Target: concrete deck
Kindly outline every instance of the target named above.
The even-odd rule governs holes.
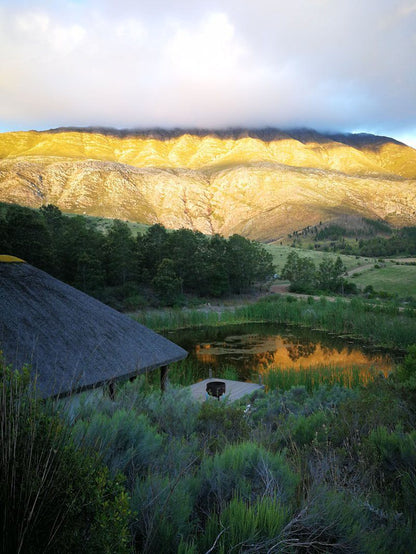
[[[206,388],[207,383],[214,381],[221,381],[225,383],[226,387],[226,393],[221,397],[221,401],[225,398],[232,402],[237,400],[256,391],[264,388],[264,386],[259,384],[229,380],[217,378],[209,378],[194,384],[189,387],[192,396],[195,400],[202,401],[206,400],[207,395]],[[213,397],[209,397],[216,401],[218,400]]]

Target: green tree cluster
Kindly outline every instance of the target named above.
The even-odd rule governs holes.
[[[385,236],[358,237],[358,232],[354,240],[345,240],[349,237],[354,238],[354,231],[335,225],[331,225],[319,231],[315,236],[315,249],[330,250],[346,254],[352,254],[368,257],[412,256],[416,255],[416,227],[406,227],[396,230],[392,233],[391,229],[382,223],[374,221],[370,223],[373,227],[373,234],[381,233]],[[392,235],[386,238],[385,234]],[[324,241],[322,244],[317,241]]]
[[[335,260],[325,256],[317,268],[311,258],[299,256],[294,250],[289,255],[284,266],[281,274],[282,278],[290,281],[290,291],[309,294],[319,291],[330,292],[341,292],[345,286],[345,280],[342,276],[346,270],[344,265],[339,255]]]
[[[412,256],[416,254],[416,227],[405,227],[395,232],[393,236],[389,238],[379,237],[372,238],[367,240],[361,239],[358,244],[358,253],[362,256],[384,257],[388,256],[405,255]]]
[[[142,235],[134,237],[127,223],[115,219],[107,232],[100,231],[86,216],[64,216],[56,206],[48,205],[37,210],[11,205],[4,205],[0,211],[0,250],[22,258],[69,284],[111,303],[114,298],[121,300],[138,293],[143,286],[152,288],[161,303],[171,305],[178,301],[183,293],[219,297],[231,293],[240,293],[249,289],[255,282],[265,280],[274,273],[271,255],[259,244],[235,234],[228,239],[218,235],[209,236],[187,229],[181,229],[168,232],[162,225],[154,224]]]

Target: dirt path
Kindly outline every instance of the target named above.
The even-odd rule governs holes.
[[[354,268],[346,272],[346,276],[349,277],[350,277],[355,274],[360,273],[363,271],[366,271],[371,269],[375,267],[374,266],[376,262],[372,262],[374,263],[362,265]]]

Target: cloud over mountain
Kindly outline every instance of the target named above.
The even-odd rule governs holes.
[[[306,126],[324,129],[352,130],[359,128],[395,135],[416,133],[416,74],[414,53],[416,49],[416,4],[414,0],[369,0],[365,3],[354,0],[275,0],[241,1],[232,0],[168,1],[96,0],[64,0],[59,3],[41,0],[34,5],[28,1],[5,0],[0,7],[0,48],[3,55],[0,83],[0,116],[4,128],[44,128],[62,125],[111,125],[119,127],[180,126],[224,127],[229,126]]]

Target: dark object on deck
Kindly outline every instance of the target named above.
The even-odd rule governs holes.
[[[206,384],[206,391],[208,395],[216,397],[219,401],[222,395],[225,394],[226,388],[225,382],[219,381],[212,381]]]

